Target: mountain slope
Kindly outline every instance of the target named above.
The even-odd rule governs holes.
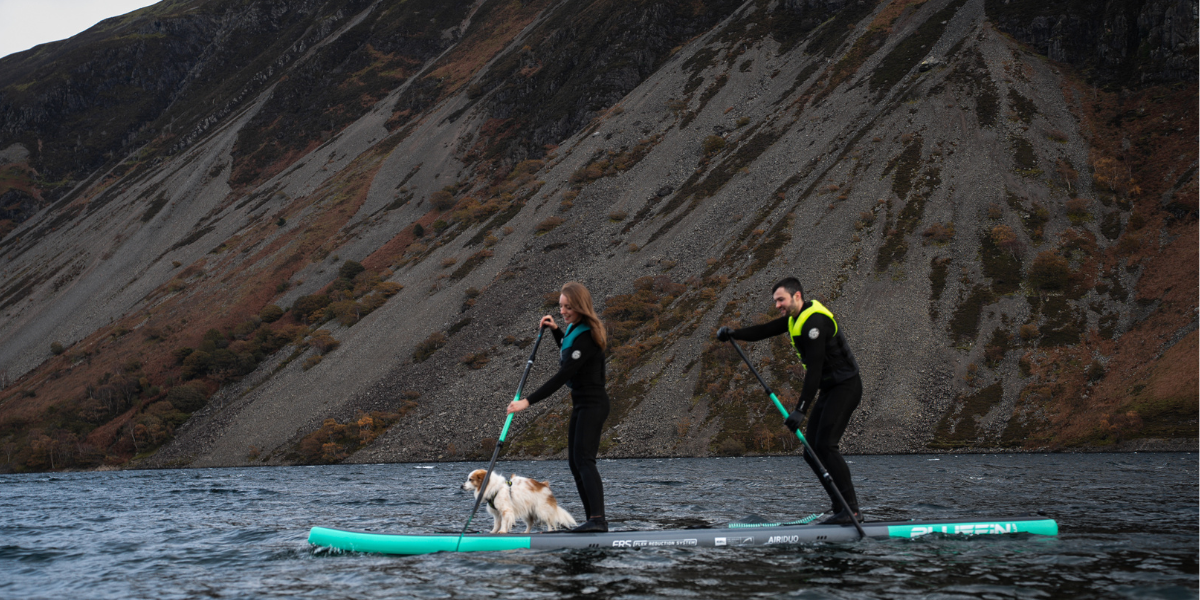
[[[1139,14],[1137,31],[1071,39],[1106,51],[1051,47],[1058,64],[1033,53],[1066,26],[1044,24],[1072,5],[997,6],[977,0],[883,2],[541,3],[162,3],[62,42],[0,61],[5,196],[13,229],[1,242],[0,355],[9,377],[0,404],[9,470],[109,464],[190,465],[457,458],[489,453],[503,402],[512,394],[536,322],[565,280],[580,279],[595,293],[613,334],[606,456],[628,456],[795,451],[731,352],[711,339],[715,327],[768,318],[770,283],[794,273],[839,315],[862,366],[867,392],[843,443],[849,452],[1138,447],[1196,438],[1196,355],[1196,35],[1179,26],[1182,5],[1133,3],[1071,18],[1084,31]],[[559,399],[518,417],[511,452],[546,457],[563,449],[567,402]],[[795,398],[801,375],[783,340],[750,348],[783,396]],[[156,76],[126,83],[140,101],[60,101],[78,88],[115,89],[113,74],[136,67]],[[80,63],[79,52],[110,47],[111,62]],[[544,356],[530,381],[547,377],[555,362]]]

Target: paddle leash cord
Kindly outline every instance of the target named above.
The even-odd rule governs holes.
[[[797,429],[795,433],[802,444],[804,449],[813,460],[818,469],[823,486],[832,491],[841,505],[848,513],[861,538],[866,538],[866,534],[854,513],[833,481],[829,473],[821,462],[801,431]],[[736,341],[729,339],[730,343],[735,349],[762,386],[776,407],[785,419],[790,415],[774,393],[752,364],[750,360]]]
[[[505,440],[513,419],[513,413],[509,413],[495,447],[484,478],[481,483],[476,501],[456,544],[455,551],[457,552],[462,540],[481,504],[486,492],[490,478],[499,454]],[[523,388],[535,360],[536,354],[545,330],[544,326],[539,328],[537,337],[530,355],[527,361],[512,402],[516,402],[520,400]]]

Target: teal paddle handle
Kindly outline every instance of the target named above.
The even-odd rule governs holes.
[[[789,416],[788,412],[774,393],[770,392],[770,397],[779,411],[785,419]],[[802,443],[807,443],[805,438],[801,431],[798,428],[795,433]]]
[[[539,327],[539,332],[530,355],[528,359],[517,388],[516,393],[512,401],[514,403],[519,401],[521,397],[522,391],[530,371],[533,365],[537,350],[542,340],[545,327]],[[497,450],[505,441],[515,413],[508,413],[505,424],[498,439]],[[494,462],[496,457],[494,456],[492,460]]]
[[[499,438],[499,443],[504,443],[511,424],[513,419],[513,413],[508,413],[505,423]],[[516,403],[515,402],[519,401],[519,394],[514,398],[512,402]]]
[[[776,407],[780,412],[785,419],[789,416],[788,412],[774,393],[770,393],[770,397]]]

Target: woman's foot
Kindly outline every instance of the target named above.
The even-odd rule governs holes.
[[[590,517],[587,521],[571,530],[572,533],[581,533],[608,532],[608,527],[606,518],[601,516],[602,517]]]

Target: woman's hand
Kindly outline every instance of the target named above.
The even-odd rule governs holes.
[[[538,327],[548,327],[557,330],[558,326],[554,319],[551,315],[545,315],[541,320]]]
[[[528,400],[523,399],[518,401],[510,403],[507,408],[507,414],[511,414],[528,408],[530,404]]]

